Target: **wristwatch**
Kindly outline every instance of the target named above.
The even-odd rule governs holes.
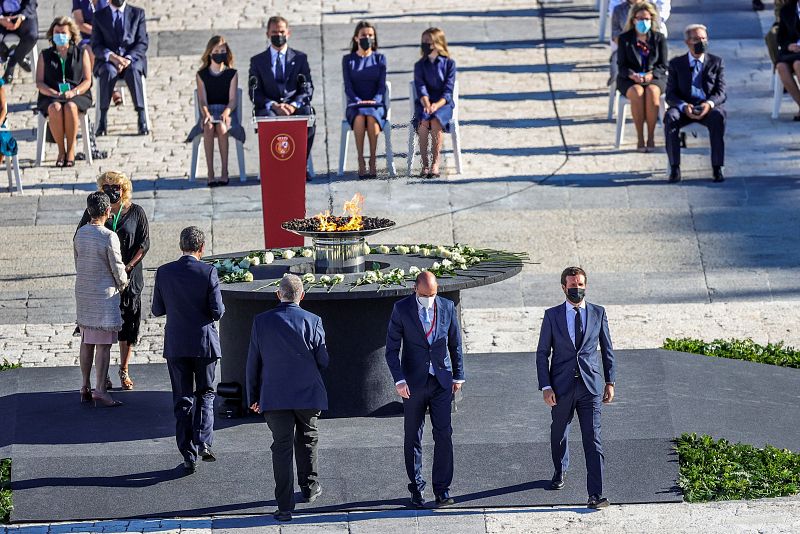
[[[606,386],[607,385],[615,386],[615,383],[613,382],[606,382]]]

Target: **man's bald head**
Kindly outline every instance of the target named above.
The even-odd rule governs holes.
[[[418,296],[422,297],[435,296],[438,289],[438,283],[435,275],[428,271],[423,271],[418,274],[415,283],[415,288]]]

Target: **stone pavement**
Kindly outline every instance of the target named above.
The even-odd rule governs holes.
[[[71,334],[74,316],[71,236],[99,171],[122,168],[134,178],[135,200],[149,213],[153,246],[145,261],[148,302],[155,267],[177,256],[177,235],[184,226],[195,223],[210,233],[210,254],[252,249],[262,245],[255,135],[245,144],[249,182],[211,190],[205,187],[203,160],[198,183],[187,182],[191,146],[182,141],[192,122],[193,73],[204,44],[213,32],[229,37],[240,69],[264,46],[263,23],[270,14],[283,13],[293,22],[292,45],[309,53],[316,90],[314,100],[319,122],[313,157],[318,176],[308,186],[307,209],[310,214],[340,204],[358,190],[366,196],[366,212],[395,219],[399,226],[379,236],[382,242],[456,242],[528,252],[535,263],[509,281],[464,293],[465,348],[472,352],[532,350],[543,310],[561,300],[557,277],[566,264],[580,264],[589,271],[589,299],[607,305],[612,334],[619,348],[658,347],[665,337],[744,337],[800,345],[800,292],[795,281],[800,269],[798,159],[800,131],[790,119],[793,107],[785,98],[782,116],[771,120],[770,66],[761,35],[771,23],[770,9],[757,16],[746,1],[675,0],[669,25],[671,54],[683,53],[680,29],[691,21],[709,25],[713,52],[725,58],[729,88],[726,183],[711,185],[706,136],[690,138],[683,165],[685,181],[676,187],[665,182],[665,153],[639,154],[632,149],[633,128],[629,123],[623,149],[613,147],[614,125],[606,120],[608,47],[596,42],[597,18],[593,0],[547,0],[543,13],[538,2],[510,0],[488,4],[483,0],[404,1],[308,1],[251,3],[243,0],[171,2],[144,0],[151,37],[149,97],[154,126],[151,137],[133,137],[134,115],[130,106],[110,111],[110,135],[98,141],[111,157],[70,169],[55,169],[52,145],[44,167],[34,167],[36,117],[28,111],[36,95],[30,76],[23,72],[8,89],[11,127],[19,139],[25,196],[0,190],[0,357],[32,366],[75,365],[79,347]],[[364,17],[376,22],[392,82],[397,178],[359,182],[352,171],[337,178],[342,99],[340,61],[355,22]],[[441,181],[405,177],[403,153],[407,137],[408,87],[420,32],[433,24],[444,28],[458,64],[464,172],[456,177],[450,156]],[[134,362],[160,360],[162,320],[146,318]],[[691,526],[697,510],[754,511],[750,505],[730,504],[675,508],[679,520]],[[546,514],[547,520],[582,526],[594,516],[569,511]],[[41,0],[41,25],[62,10],[63,1]],[[502,530],[512,513],[486,513],[485,529]],[[671,518],[662,506],[641,508],[641,517]],[[528,513],[519,520],[534,532],[540,513]],[[620,521],[635,507],[613,508]],[[250,117],[250,103],[244,102],[243,116]]]

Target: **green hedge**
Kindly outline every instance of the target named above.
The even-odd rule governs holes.
[[[12,492],[10,488],[11,460],[9,459],[0,459],[0,523],[6,523],[9,521],[12,508]]]
[[[664,349],[705,355],[710,356],[750,361],[786,367],[800,368],[800,351],[793,348],[784,346],[783,342],[773,344],[761,345],[750,339],[739,340],[735,339],[726,340],[718,339],[711,342],[705,342],[701,340],[689,338],[675,339],[667,338],[663,345]]]
[[[4,358],[2,363],[0,363],[0,371],[4,371],[7,370],[21,367],[21,364],[15,364],[10,362],[6,359]]]
[[[769,445],[762,449],[739,443],[733,444],[723,439],[715,441],[712,437],[686,433],[676,440],[680,469],[678,484],[683,491],[686,502],[750,499],[786,496],[800,493],[800,455],[785,449],[778,449]]]

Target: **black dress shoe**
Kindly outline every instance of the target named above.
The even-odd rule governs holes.
[[[192,460],[185,460],[183,464],[184,468],[184,469],[188,474],[192,474],[195,473],[196,469],[196,462]]]
[[[550,488],[552,490],[562,490],[565,486],[565,477],[563,473],[557,473],[552,476]]]
[[[15,67],[15,63],[9,61],[3,77],[3,79],[6,84],[10,84],[13,82],[14,78]]]
[[[287,522],[292,520],[292,514],[290,511],[286,511],[276,510],[272,515],[275,520],[283,522]]]
[[[139,122],[138,127],[138,135],[142,136],[150,133],[149,129],[146,123]]]
[[[609,506],[609,501],[605,498],[604,498],[599,495],[593,495],[588,498],[587,507],[591,509],[598,509],[605,508]]]
[[[24,57],[18,61],[19,66],[24,70],[27,72],[31,72],[32,67],[31,65],[31,61],[27,58],[29,57]]]
[[[716,166],[714,167],[713,168],[713,182],[722,182],[725,180],[723,172],[721,166]]]
[[[671,183],[676,183],[681,181],[681,176],[680,167],[677,165],[672,165],[671,168],[669,177],[668,181]]]
[[[762,0],[752,0],[752,9],[755,11],[760,11],[765,9],[765,7]]]
[[[411,503],[411,507],[420,509],[425,508],[425,499],[423,493],[418,491],[414,491],[416,492],[412,492],[410,503]]]
[[[303,488],[302,491],[303,498],[303,502],[308,503],[312,503],[322,494],[322,490],[321,485],[317,483],[313,489],[309,489]]]
[[[96,136],[107,136],[107,124],[105,116],[103,116],[99,119],[95,133]]]
[[[200,449],[199,454],[204,462],[212,462],[216,461],[216,459],[210,448],[206,445],[203,445]]]
[[[437,507],[452,506],[450,505],[456,504],[454,500],[450,495],[449,491],[446,491],[441,494],[435,496],[435,502]]]

